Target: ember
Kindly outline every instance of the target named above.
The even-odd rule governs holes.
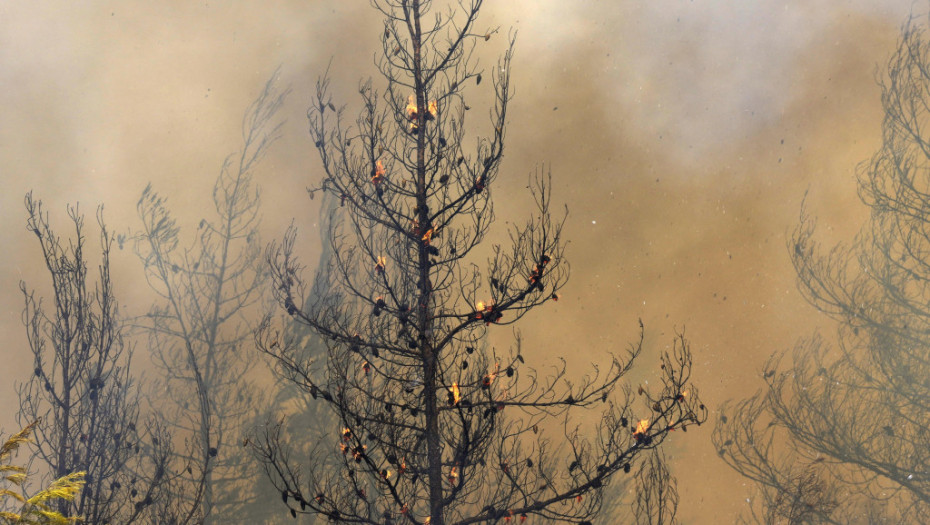
[[[648,419],[643,419],[638,422],[635,429],[633,433],[634,436],[639,435],[645,434],[648,429],[649,429],[650,423]]]

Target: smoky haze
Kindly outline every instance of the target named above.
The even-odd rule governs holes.
[[[495,204],[500,228],[529,214],[529,199],[520,193],[530,172],[542,163],[554,173],[556,198],[571,210],[566,232],[573,274],[562,300],[528,319],[522,331],[536,363],[569,354],[597,362],[635,337],[638,317],[646,323],[648,349],[633,380],[649,381],[658,354],[682,328],[693,344],[695,381],[712,412],[724,400],[750,395],[759,387],[762,362],[817,327],[818,317],[796,292],[784,236],[796,222],[805,190],[827,240],[849,239],[867,213],[856,198],[855,166],[879,146],[881,116],[875,72],[888,56],[913,3],[904,0],[746,1],[669,0],[663,2],[522,0],[487,4],[479,23],[502,31],[479,49],[482,67],[493,68],[510,27],[518,32],[507,146]],[[195,228],[224,158],[240,146],[241,114],[279,65],[280,83],[293,89],[282,114],[287,120],[282,136],[260,166],[256,182],[262,186],[264,240],[279,238],[292,218],[298,223],[305,261],[313,261],[320,238],[315,228],[319,201],[310,202],[303,190],[322,176],[304,118],[315,79],[331,64],[335,100],[356,110],[358,81],[376,73],[372,63],[382,25],[367,2],[273,1],[260,2],[9,2],[0,7],[0,225],[0,328],[4,337],[0,424],[7,434],[15,424],[15,383],[28,377],[32,365],[21,320],[20,280],[47,294],[36,241],[24,228],[23,194],[32,189],[45,203],[55,225],[65,226],[65,204],[79,202],[91,227],[95,207],[104,203],[107,225],[117,233],[139,228],[134,206],[147,183],[152,182],[187,228]],[[668,451],[681,494],[680,517],[688,523],[731,523],[749,496],[748,485],[718,459],[707,428],[673,441]],[[127,315],[143,313],[151,302],[138,259],[127,249],[112,254],[117,294]],[[469,116],[475,135],[486,122],[486,109],[477,106]],[[149,357],[140,345],[134,359],[144,369]]]

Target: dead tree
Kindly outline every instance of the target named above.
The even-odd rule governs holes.
[[[364,108],[353,126],[331,100],[326,77],[319,81],[308,120],[324,171],[322,184],[309,191],[332,194],[340,204],[328,235],[332,248],[331,285],[318,296],[309,296],[295,252],[296,228],[268,250],[276,298],[282,310],[326,340],[325,358],[308,363],[295,341],[269,321],[258,331],[257,344],[273,359],[280,372],[333,412],[340,421],[312,457],[334,456],[337,468],[319,461],[301,469],[274,425],[252,443],[291,514],[316,514],[337,522],[463,524],[550,519],[587,524],[599,510],[601,490],[614,474],[629,472],[640,453],[661,445],[671,430],[702,423],[706,412],[690,382],[691,355],[684,341],[662,359],[660,391],[634,394],[621,381],[641,349],[642,338],[607,368],[574,381],[562,365],[540,373],[523,363],[538,357],[517,340],[508,353],[488,348],[484,335],[520,320],[532,310],[557,300],[568,277],[561,218],[551,215],[551,177],[538,173],[529,179],[537,213],[526,225],[509,230],[510,244],[482,247],[494,219],[491,198],[503,156],[513,40],[485,83],[473,56],[474,48],[498,33],[475,29],[482,0],[454,2],[448,11],[435,10],[430,0],[373,1],[385,18],[381,53],[375,63],[385,82],[380,92],[371,81],[359,88]],[[483,90],[495,96],[488,136],[471,143],[464,138],[470,93]],[[585,435],[567,419],[570,412],[602,405],[600,425]],[[489,253],[486,264],[475,261]]]
[[[263,265],[259,235],[260,192],[254,181],[255,168],[279,134],[281,124],[273,121],[288,92],[276,91],[273,77],[246,113],[242,126],[244,143],[241,150],[226,159],[215,182],[212,199],[216,217],[201,219],[192,247],[181,248],[181,230],[163,198],[148,186],[137,206],[143,229],[136,238],[136,250],[144,265],[148,284],[162,298],[139,323],[148,335],[149,347],[162,378],[153,394],[161,400],[159,410],[175,440],[185,439],[184,450],[178,450],[172,466],[177,476],[175,500],[196,503],[198,519],[224,521],[243,519],[243,507],[255,499],[254,487],[261,478],[260,468],[249,464],[250,456],[241,452],[240,442],[259,408],[258,390],[250,381],[255,356],[251,356],[253,336],[249,316],[261,318],[255,309],[266,292],[268,275]],[[194,466],[197,472],[187,476],[187,484],[181,482],[185,470]]]
[[[930,138],[924,128],[930,117],[930,48],[925,25],[912,18],[903,27],[901,40],[891,58],[881,84],[884,115],[882,147],[859,170],[859,189],[862,200],[871,210],[870,219],[854,242],[824,251],[815,239],[815,220],[804,210],[787,246],[797,274],[799,288],[806,300],[837,323],[836,345],[818,335],[799,342],[794,352],[771,360],[764,369],[765,389],[754,397],[731,406],[717,426],[713,438],[723,458],[740,473],[758,482],[762,496],[754,511],[761,521],[845,523],[860,520],[894,523],[923,521],[930,511],[930,460],[924,452],[930,445],[930,363],[930,205]]]
[[[75,498],[58,500],[56,504],[63,515],[82,517],[83,522],[94,524],[137,522],[144,518],[153,493],[165,482],[163,457],[147,453],[157,447],[151,443],[152,436],[139,427],[139,390],[130,373],[131,347],[126,343],[110,276],[109,256],[113,238],[104,225],[102,207],[98,210],[97,221],[100,227],[101,257],[96,285],[89,274],[83,216],[77,207],[69,207],[68,214],[73,227],[73,238],[65,242],[53,231],[40,202],[29,193],[25,198],[27,229],[38,238],[43,262],[51,277],[51,296],[49,308],[22,282],[21,287],[25,300],[23,317],[34,362],[33,376],[18,387],[20,407],[18,419],[21,424],[31,423],[38,460],[49,468],[54,478],[62,478],[77,472],[85,472],[85,486]]]
[[[663,452],[655,448],[642,463],[636,477],[637,489],[633,508],[635,521],[639,525],[671,525],[677,523],[676,518],[679,501],[676,481],[667,468],[667,461]]]

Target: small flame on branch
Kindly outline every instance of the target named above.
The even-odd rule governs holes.
[[[644,435],[649,428],[650,427],[650,423],[648,419],[643,419],[638,422],[635,429],[633,433],[634,436],[639,435]]]
[[[490,387],[493,382],[499,374],[500,367],[499,363],[496,363],[494,370],[489,372],[483,379],[482,385],[486,388]]]
[[[434,228],[430,228],[422,237],[421,239],[425,245],[429,245],[431,241],[434,232]]]
[[[409,122],[409,131],[411,134],[415,134],[419,131],[418,126],[418,119],[419,109],[416,102],[416,96],[412,94],[409,95],[405,109],[406,116]],[[428,102],[425,117],[427,121],[434,120],[438,114],[438,102],[436,100]]]
[[[457,467],[453,466],[451,469],[448,480],[450,484],[451,485],[455,485],[458,480],[459,476],[459,475]]]
[[[416,120],[418,112],[415,93],[408,96],[406,108],[405,108],[408,120]]]
[[[386,173],[385,169],[381,160],[378,160],[371,178],[372,182],[376,185],[380,184],[384,180]]]
[[[383,256],[378,256],[376,260],[376,263],[375,270],[380,273],[383,273],[385,269],[386,265],[386,258]]]
[[[457,405],[461,400],[460,389],[456,381],[452,386],[450,390],[452,395],[453,405]]]

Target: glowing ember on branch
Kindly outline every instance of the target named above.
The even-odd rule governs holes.
[[[431,227],[422,237],[421,239],[424,243],[425,245],[429,245],[431,241],[433,234],[434,231]]]
[[[418,115],[418,108],[415,95],[412,94],[408,96],[407,104],[405,110],[408,120],[413,121],[417,119]],[[438,114],[438,102],[434,100],[428,102],[427,108],[427,112],[425,116],[427,120],[432,120],[436,118]]]
[[[481,312],[485,310],[487,305],[484,301],[477,301],[476,304],[476,311]]]
[[[416,102],[416,96],[412,93],[408,98],[405,108],[406,116],[409,122],[409,127],[408,131],[412,134],[415,134],[419,131],[418,126],[418,121],[419,109]],[[427,121],[436,119],[438,112],[438,102],[434,100],[428,103],[425,118]]]
[[[371,367],[368,361],[365,361],[362,366],[362,368],[365,374],[367,375],[370,373],[371,369]]]
[[[383,256],[378,256],[376,262],[375,270],[380,273],[383,273],[386,266],[386,258]]]
[[[458,472],[457,467],[453,466],[451,469],[448,480],[451,485],[455,485],[459,477],[459,473]]]
[[[349,441],[351,436],[351,431],[349,428],[345,427],[342,430],[342,436],[344,441]]]
[[[411,94],[408,98],[407,104],[405,108],[408,120],[416,120],[417,118],[418,111],[415,94]]]
[[[457,383],[453,383],[451,390],[452,395],[453,399],[453,404],[457,404],[461,401],[460,389]]]
[[[486,388],[490,386],[499,373],[500,368],[499,363],[496,363],[494,370],[489,372],[483,379],[483,386]]]
[[[643,419],[638,422],[635,430],[633,433],[634,436],[638,435],[642,435],[646,433],[650,426],[650,423],[648,419]]]
[[[371,178],[372,182],[376,185],[380,184],[384,179],[386,173],[385,169],[381,160],[378,160]]]

